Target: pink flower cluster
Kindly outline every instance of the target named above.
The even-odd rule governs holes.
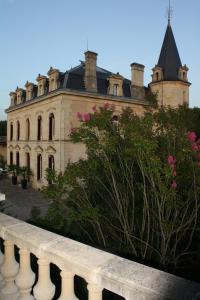
[[[170,155],[169,155],[167,160],[168,162],[168,164],[172,170],[172,176],[175,177],[177,176],[176,167],[176,158],[174,156]],[[175,189],[177,188],[177,184],[175,179],[174,179],[171,184],[171,186],[174,190]]]
[[[104,109],[109,110],[115,111],[115,104],[113,104],[105,103],[103,107]]]
[[[70,134],[74,134],[77,130],[77,128],[73,127],[71,127],[70,132]]]
[[[190,142],[192,149],[192,150],[196,152],[196,156],[198,160],[200,159],[200,139],[197,139],[197,136],[195,132],[188,132],[187,137],[189,142]],[[198,168],[199,166],[200,168],[200,161],[197,162],[197,163]]]
[[[82,113],[78,112],[77,115],[78,120],[81,121],[87,122],[90,121],[91,117],[92,116],[88,113],[80,114]]]
[[[77,113],[77,117],[79,121],[87,122],[90,121],[91,117],[91,114],[89,113],[83,113],[85,114],[78,112]],[[103,107],[103,109],[107,110],[111,110],[114,111],[115,109],[115,104],[113,104],[105,103]],[[92,110],[95,114],[97,111],[97,105],[95,105],[92,108]]]

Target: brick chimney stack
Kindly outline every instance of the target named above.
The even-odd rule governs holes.
[[[87,91],[93,92],[97,92],[97,84],[96,67],[97,57],[97,53],[89,51],[88,51],[86,52],[85,53],[85,87]]]
[[[131,84],[137,86],[143,87],[144,85],[144,65],[143,65],[136,63],[132,63],[131,66]]]
[[[136,63],[132,63],[131,66],[131,94],[132,98],[134,98],[140,100],[144,100],[145,96],[144,83],[144,65],[143,65]]]

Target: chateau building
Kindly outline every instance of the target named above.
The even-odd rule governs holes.
[[[129,106],[140,116],[149,104],[146,99],[147,95],[151,92],[156,93],[159,105],[168,105],[176,107],[185,103],[189,104],[189,84],[187,76],[188,69],[186,65],[182,66],[170,23],[168,24],[159,58],[157,65],[153,69],[152,80],[147,88],[144,85],[144,66],[140,64],[136,63],[131,64],[131,80],[124,78],[120,73],[115,74],[97,66],[97,54],[88,50],[85,54],[85,60],[81,62],[78,66],[67,71],[63,72],[51,67],[46,76],[38,75],[36,79],[37,84],[26,81],[25,89],[17,87],[15,91],[10,93],[11,101],[10,106],[7,110],[8,137],[7,138],[7,156],[8,164],[13,165],[26,166],[32,170],[33,174],[33,186],[39,188],[46,183],[45,174],[45,169],[50,168],[54,169],[59,172],[63,172],[70,160],[72,162],[85,155],[83,144],[75,145],[69,140],[70,129],[79,125],[77,117],[77,113],[91,113],[93,105],[102,106],[106,103],[115,104],[116,110],[116,114],[120,112],[122,108]]]

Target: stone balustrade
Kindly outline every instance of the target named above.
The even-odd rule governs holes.
[[[0,300],[49,300],[54,297],[56,286],[51,282],[50,273],[50,264],[53,263],[61,270],[60,274],[62,282],[61,293],[58,300],[74,300],[78,299],[74,292],[74,276],[77,275],[85,279],[87,283],[88,295],[88,300],[99,300],[103,299],[102,292],[106,289],[129,300],[145,300],[178,299],[182,300],[187,299],[200,299],[200,284],[195,283],[152,268],[133,262],[75,241],[36,227],[19,220],[0,213],[0,236],[3,241],[4,246],[2,252],[0,252]],[[32,253],[37,257],[38,271],[37,277],[32,270],[30,262],[30,254]],[[14,245],[18,247],[20,256],[19,263],[15,260]]]

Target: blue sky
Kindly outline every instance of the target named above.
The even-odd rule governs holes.
[[[9,92],[17,87],[24,87],[26,80],[33,82],[39,73],[46,75],[50,65],[63,71],[78,64],[79,59],[83,61],[88,39],[89,49],[98,53],[98,65],[111,71],[117,72],[130,79],[130,63],[135,62],[145,64],[145,85],[150,82],[151,69],[157,62],[167,24],[166,10],[168,5],[168,0],[72,0],[0,0],[0,37],[1,41],[0,54],[0,119],[6,119],[4,111],[9,105]],[[182,62],[189,67],[189,79],[192,83],[190,90],[190,106],[200,106],[200,85],[199,81],[200,63],[200,0],[171,0],[173,9],[172,26]]]

